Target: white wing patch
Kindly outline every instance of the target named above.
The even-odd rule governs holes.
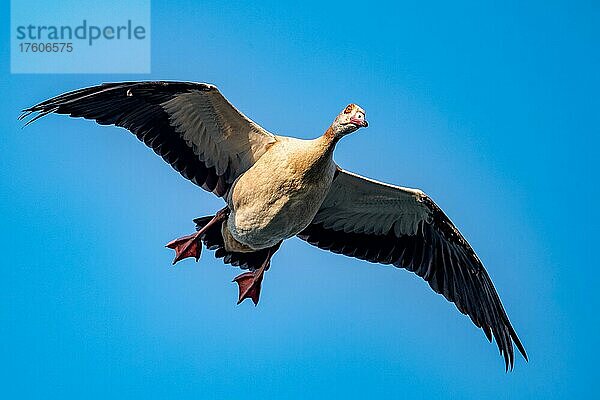
[[[351,233],[358,233],[384,235],[393,230],[396,236],[409,235],[415,235],[418,231],[421,223],[431,223],[431,211],[422,201],[425,194],[419,190],[390,185],[376,181],[342,170],[334,181],[328,194],[313,222],[320,224],[325,228]]]
[[[214,167],[217,175],[224,175],[227,182],[232,183],[235,178],[250,168],[258,158],[262,156],[267,149],[269,144],[276,140],[274,136],[246,117],[236,109],[215,89],[207,91],[197,91],[181,94],[161,104],[170,117],[171,124],[198,156],[209,168]]]

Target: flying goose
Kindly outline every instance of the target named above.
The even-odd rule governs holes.
[[[160,81],[107,83],[66,93],[23,110],[20,119],[33,115],[26,125],[50,113],[64,114],[94,120],[101,125],[114,125],[128,129],[188,180],[225,200],[226,206],[214,215],[195,219],[196,232],[172,241],[166,246],[175,250],[174,263],[188,257],[199,259],[203,244],[225,262],[247,271],[235,278],[239,289],[238,304],[248,297],[257,305],[265,271],[269,269],[271,258],[284,240],[296,236],[322,249],[376,263],[389,264],[412,271],[427,281],[433,290],[455,304],[460,312],[469,316],[475,325],[481,328],[490,342],[494,338],[508,370],[514,366],[513,342],[527,361],[526,352],[510,322],[491,280],[482,263],[469,244],[443,211],[423,191],[378,182],[341,169],[332,159],[334,148],[342,137],[368,125],[364,110],[355,104],[347,105],[321,137],[305,140],[272,134],[242,114],[212,84],[185,82]]]

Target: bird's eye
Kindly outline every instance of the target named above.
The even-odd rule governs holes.
[[[364,115],[360,113],[358,114],[357,115],[358,120],[359,119],[363,119],[364,117]]]

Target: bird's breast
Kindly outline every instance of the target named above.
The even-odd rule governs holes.
[[[292,146],[281,146],[270,151],[258,160],[250,169],[240,176],[233,186],[228,201],[231,211],[227,225],[228,230],[237,241],[256,250],[272,246],[283,240],[294,236],[310,224],[320,207],[330,187],[336,167],[331,157],[322,158],[312,149],[306,150]]]

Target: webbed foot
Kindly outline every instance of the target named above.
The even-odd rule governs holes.
[[[186,258],[193,257],[198,261],[200,257],[202,248],[201,237],[211,226],[219,222],[226,220],[229,214],[229,209],[226,207],[217,212],[213,218],[205,225],[195,233],[190,235],[184,236],[174,240],[166,244],[166,247],[174,249],[176,254],[172,264],[174,264]]]
[[[237,282],[239,291],[238,305],[245,299],[251,299],[256,306],[258,304],[260,295],[261,287],[265,271],[269,269],[271,257],[272,257],[279,247],[281,243],[268,249],[265,259],[260,267],[253,271],[244,273],[234,278],[233,282]]]
[[[239,292],[238,305],[244,300],[248,298],[252,300],[255,305],[257,305],[259,300],[262,281],[263,279],[263,272],[257,274],[258,270],[257,271],[244,273],[234,278],[233,282],[235,282],[238,284]]]

